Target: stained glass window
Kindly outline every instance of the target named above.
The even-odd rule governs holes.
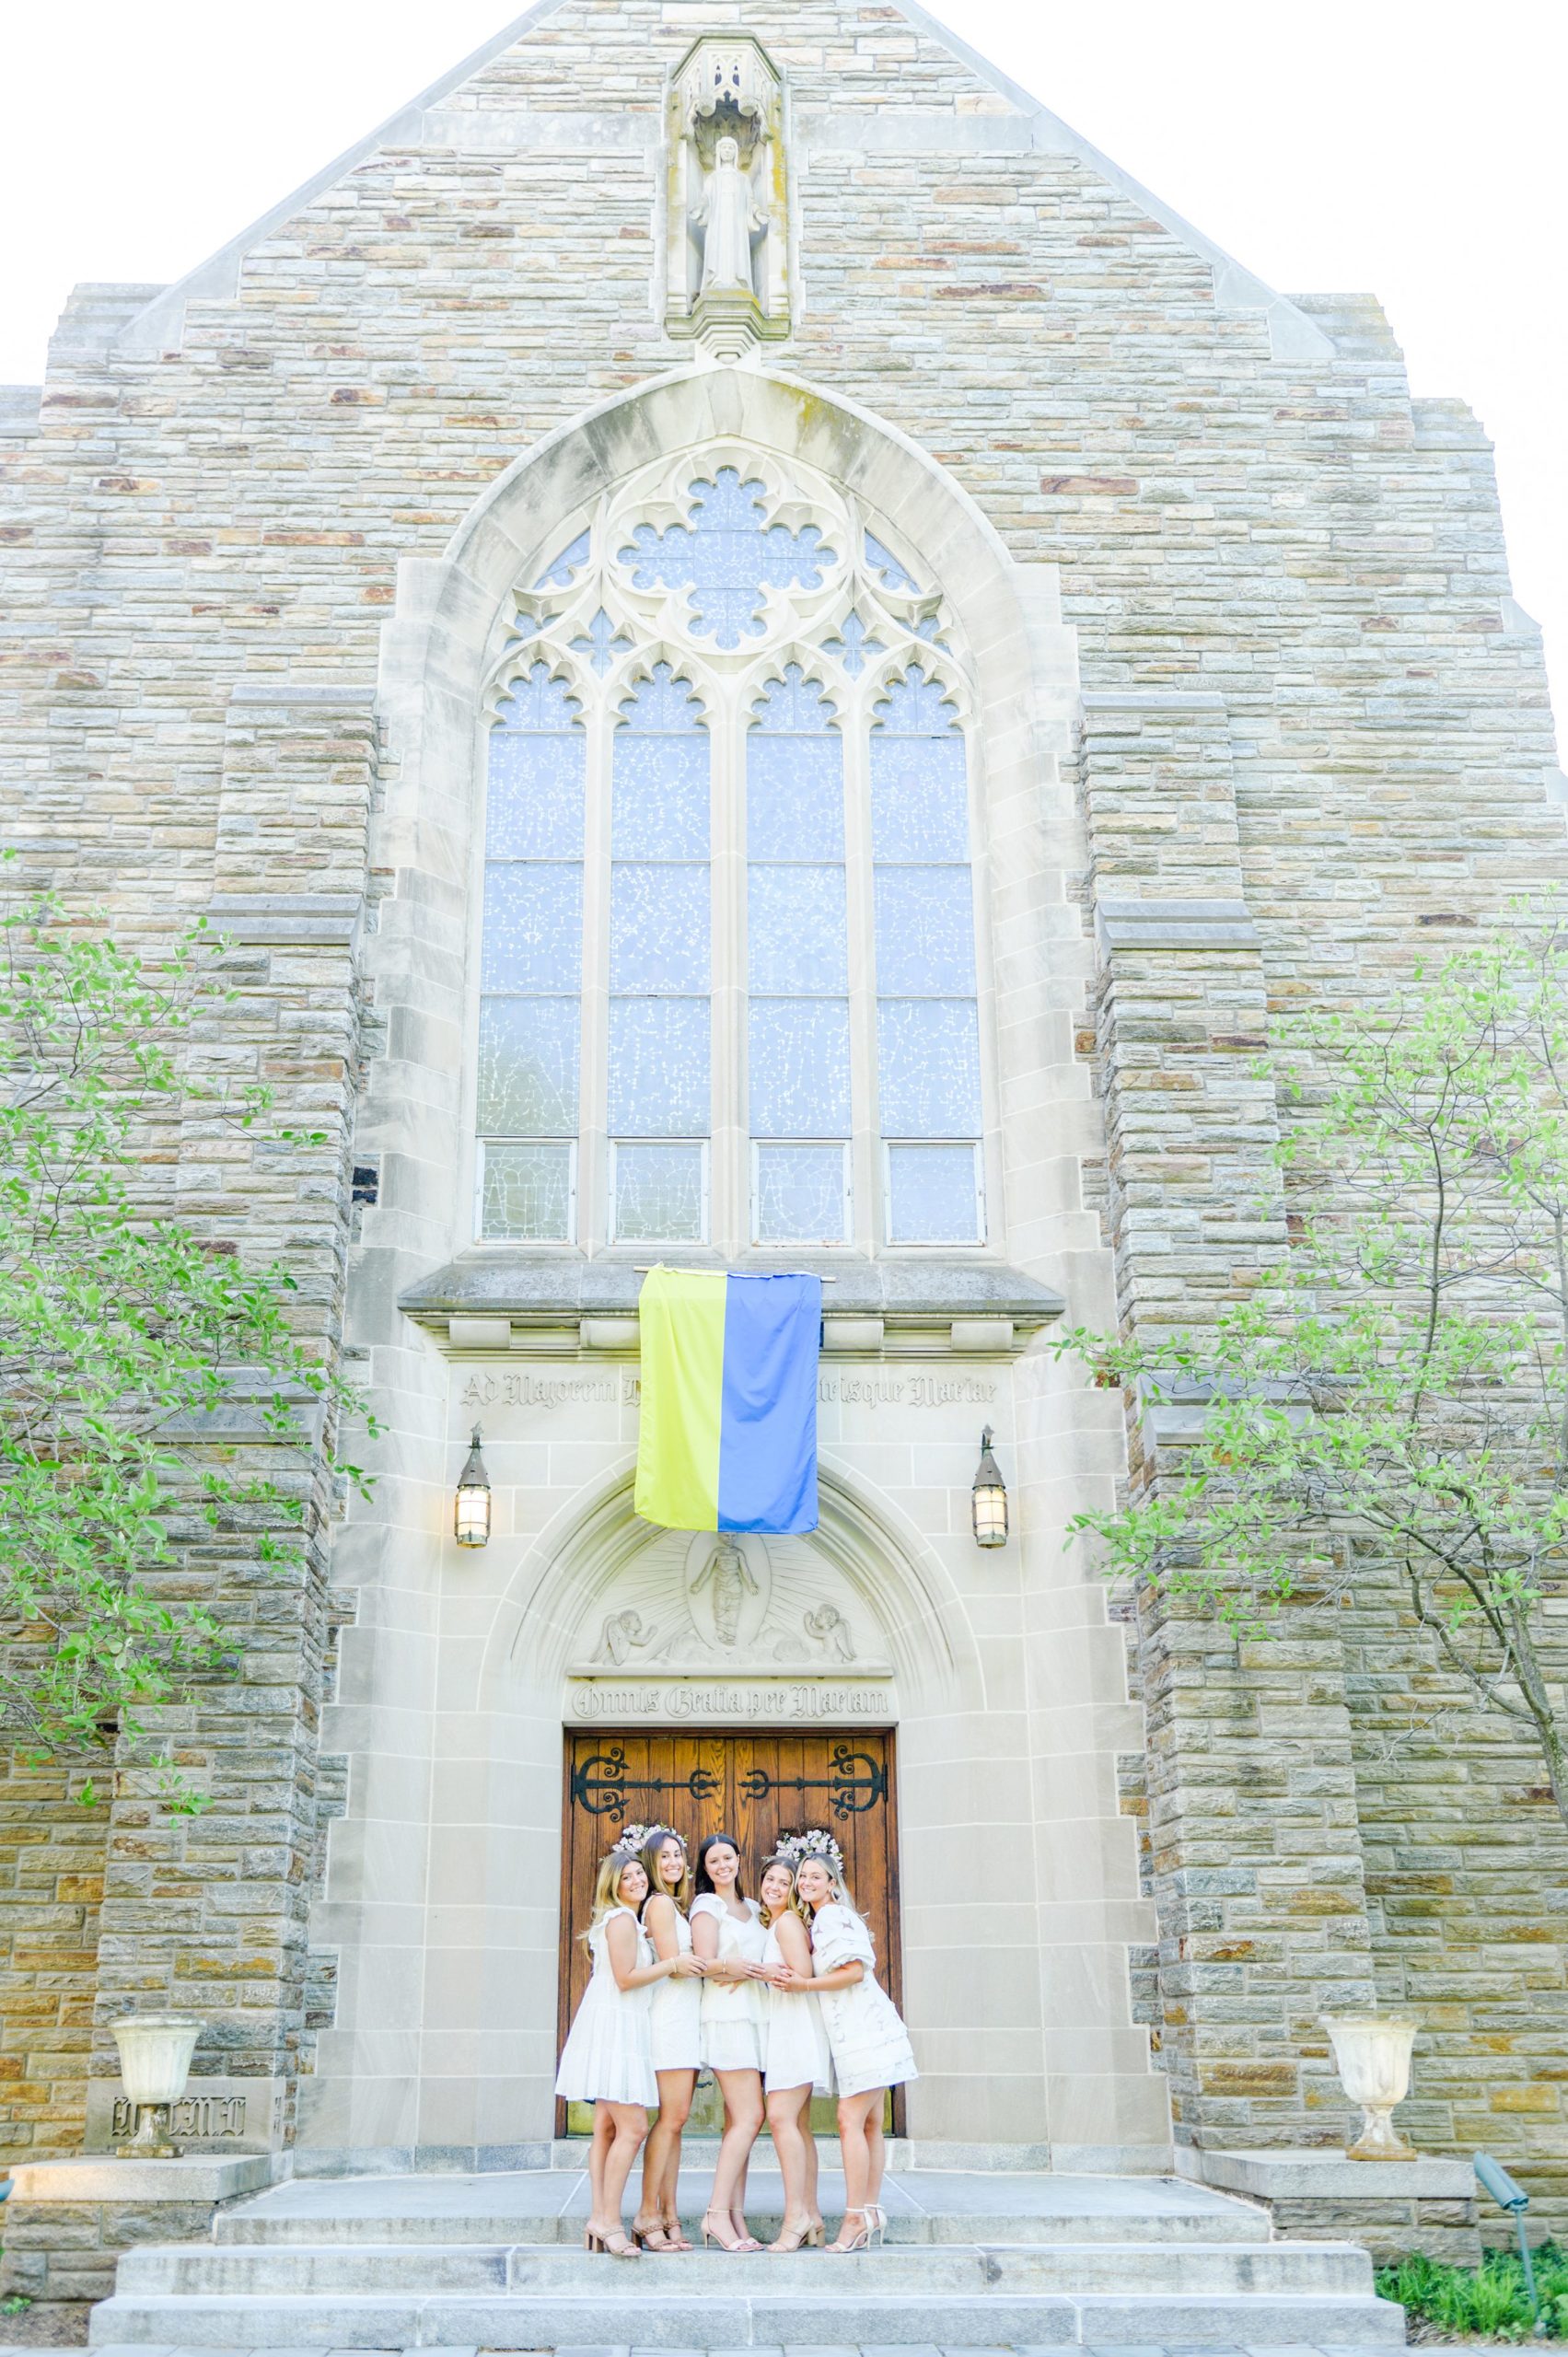
[[[618,1239],[642,1242],[700,1241],[705,1234],[706,1158],[711,1120],[711,966],[709,737],[691,685],[661,662],[623,702],[614,737],[610,821],[610,974],[608,1122],[612,1146],[612,1233]]]
[[[875,1232],[895,1246],[971,1246],[984,1237],[977,950],[966,744],[951,679],[958,634],[919,550],[890,542],[842,485],[732,448],[712,450],[670,477],[658,462],[603,500],[587,528],[554,528],[519,578],[518,613],[488,748],[478,1030],[478,1234],[491,1242],[656,1248],[709,1241],[711,1200],[726,1252],[749,1241],[789,1252]],[[853,1143],[877,1139],[877,1207],[852,1202]]]
[[[905,1243],[976,1242],[983,1233],[980,1177],[981,1086],[977,983],[965,749],[958,716],[941,687],[917,663],[892,683],[877,707],[870,744],[879,1114],[884,1144],[889,1241]]]
[[[562,1242],[572,1237],[580,1064],[584,814],[586,741],[575,702],[542,659],[514,685],[502,702],[489,745],[478,1081],[480,1234],[486,1238]]]
[[[749,1066],[754,1240],[761,1243],[846,1240],[846,1148],[852,1129],[847,916],[842,738],[824,691],[793,662],[762,692],[749,733],[747,767]]]

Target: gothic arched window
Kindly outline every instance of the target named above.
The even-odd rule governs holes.
[[[985,1240],[982,1085],[966,686],[939,590],[923,584],[851,501],[816,474],[732,446],[645,475],[599,507],[517,600],[517,624],[491,695],[478,1058],[478,1232],[482,1240],[552,1245],[963,1246]]]

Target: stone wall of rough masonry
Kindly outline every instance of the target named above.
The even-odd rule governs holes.
[[[1266,1140],[1248,1086],[1250,1043],[1270,1007],[1376,990],[1436,933],[1479,922],[1516,888],[1565,866],[1563,827],[1540,782],[1554,755],[1539,644],[1512,609],[1488,447],[1458,403],[1413,401],[1382,315],[1364,298],[1302,298],[1334,343],[1330,355],[1276,359],[1261,312],[1217,307],[1210,266],[891,8],[824,0],[747,0],[743,18],[792,78],[802,296],[798,334],[776,365],[874,410],[947,465],[1022,561],[1058,564],[1089,700],[1096,900],[1236,901],[1256,941],[1205,942],[1194,918],[1108,919],[1096,1016],[1113,1163],[1109,1225],[1129,1315],[1159,1318],[1251,1282],[1274,1239],[1236,1231]],[[403,557],[431,557],[516,454],[591,405],[684,359],[654,319],[657,117],[664,76],[699,21],[664,0],[571,1],[397,148],[370,157],[250,253],[233,299],[196,301],[157,354],[110,349],[149,290],[80,289],[54,348],[37,434],[0,444],[8,833],[79,902],[107,901],[121,931],[147,939],[217,903],[239,995],[202,1044],[215,1061],[276,1085],[284,1115],[325,1142],[280,1151],[194,1126],[159,1184],[211,1231],[296,1268],[301,1329],[331,1353],[341,1328],[355,1080],[377,1019],[355,982],[355,940],[395,878],[377,872],[373,705],[378,638]],[[1505,2158],[1545,2152],[1560,2102],[1561,1937],[1527,1852],[1545,1820],[1510,1795],[1516,1760],[1478,1736],[1466,1750],[1465,1841],[1433,1776],[1385,1770],[1368,1731],[1409,1684],[1403,1649],[1374,1598],[1354,1631],[1313,1625],[1277,1651],[1237,1658],[1207,1630],[1167,1613],[1143,1630],[1152,1870],[1162,1904],[1161,2027],[1185,2135],[1279,2142],[1337,2123],[1310,2021],[1327,1983],[1364,1984],[1371,1936],[1380,1982],[1433,2012],[1435,2064],[1466,2096],[1433,2125],[1461,2142],[1482,2115]],[[142,1793],[116,1800],[104,1918],[104,2012],[140,1990],[202,2002],[218,2021],[207,2067],[270,2069],[301,2037],[304,1908],[315,1871],[326,1562],[319,1545],[301,1581],[263,1578],[239,1547],[196,1563],[247,1639],[240,1680],[202,1697],[178,1728],[195,1774],[216,1781],[214,1815],[171,1827]],[[1092,701],[1126,693],[1222,699],[1156,711]]]
[[[75,2151],[82,2140],[96,1980],[108,1809],[107,1801],[82,1803],[83,1775],[54,1765],[34,1766],[15,1750],[5,1756],[0,1779],[0,2170],[26,2159]]]
[[[1411,2010],[1427,2027],[1416,2049],[1412,2102],[1400,2119],[1423,2149],[1499,2152],[1532,2194],[1532,2210],[1562,2230],[1568,2210],[1568,1842],[1538,1754],[1498,1715],[1479,1711],[1454,1675],[1438,1667],[1429,1638],[1412,1627],[1406,1592],[1394,1575],[1369,1571],[1360,1583],[1346,1638],[1347,1684],[1354,1736],[1357,1796],[1379,1996],[1385,2005]],[[1504,2240],[1507,2222],[1483,2204],[1488,2235]],[[1553,1666],[1568,1676],[1568,1650],[1558,1644]]]

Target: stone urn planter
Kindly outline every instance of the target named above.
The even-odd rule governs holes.
[[[195,2045],[203,2025],[199,2018],[180,2014],[160,2013],[129,2016],[110,2026],[119,2049],[125,2096],[137,2112],[135,2132],[130,2142],[118,2148],[121,2157],[137,2159],[179,2157],[180,2149],[169,2137],[170,2109],[184,2093]]]
[[[1322,2017],[1322,2025],[1330,2035],[1338,2073],[1347,2096],[1364,2108],[1362,2134],[1347,2149],[1347,2158],[1370,2161],[1411,2161],[1419,2156],[1393,2128],[1391,2112],[1409,2095],[1413,2041],[1419,2024],[1408,2016],[1365,2014]]]

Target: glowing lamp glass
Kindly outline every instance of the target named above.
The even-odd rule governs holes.
[[[456,1540],[459,1547],[482,1548],[488,1543],[491,1528],[492,1502],[491,1488],[481,1452],[481,1434],[477,1426],[473,1433],[470,1454],[460,1475],[456,1492],[454,1525]]]
[[[1008,1494],[992,1449],[993,1433],[989,1426],[983,1432],[981,1454],[973,1484],[971,1504],[973,1536],[981,1548],[1004,1547],[1007,1542],[1009,1527]]]

